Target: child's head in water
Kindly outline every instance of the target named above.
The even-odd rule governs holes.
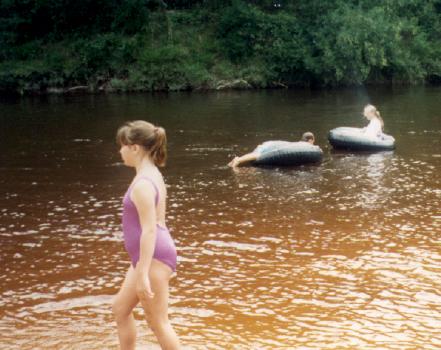
[[[315,140],[314,134],[311,132],[305,132],[302,136],[301,141],[308,142],[312,144],[314,144]]]
[[[138,120],[126,123],[118,129],[116,136],[116,141],[121,147],[120,152],[125,164],[129,166],[135,166],[137,162],[146,156],[148,156],[156,166],[161,167],[165,166],[167,154],[166,145],[166,135],[165,131],[162,127],[158,127],[148,122],[142,120]]]

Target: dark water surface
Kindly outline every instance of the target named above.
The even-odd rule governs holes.
[[[187,349],[441,349],[441,88],[385,89],[333,91],[269,91],[198,94],[79,96],[2,101],[0,105],[0,335],[0,349],[117,349],[117,339],[110,306],[112,296],[117,292],[129,263],[123,247],[120,225],[121,200],[134,172],[121,165],[114,139],[116,128],[126,120],[147,119],[166,127],[169,140],[169,163],[164,172],[168,186],[168,224],[177,243],[180,258],[177,277],[171,284],[171,320]],[[265,139],[298,139],[306,129],[314,132],[325,153],[322,165],[287,169],[241,168],[235,172],[224,165],[235,155],[249,151]],[[364,154],[332,152],[326,140],[327,131],[338,126],[364,126],[360,112],[367,101],[376,104],[383,114],[387,131],[398,140],[395,152]],[[143,321],[141,309],[137,309],[139,349],[156,349],[155,340]]]

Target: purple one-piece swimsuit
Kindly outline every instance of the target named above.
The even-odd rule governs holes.
[[[131,259],[133,267],[136,267],[140,254],[140,244],[142,229],[140,224],[138,212],[136,206],[130,198],[131,191],[134,184],[139,180],[144,179],[150,182],[154,187],[156,192],[155,201],[155,205],[158,205],[159,199],[159,190],[153,181],[147,177],[141,177],[129,187],[123,199],[123,205],[122,226],[126,251],[127,251]],[[153,258],[158,260],[167,265],[171,268],[173,272],[176,271],[177,255],[175,244],[167,228],[157,224],[155,249],[154,250]]]

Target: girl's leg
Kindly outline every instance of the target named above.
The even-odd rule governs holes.
[[[113,311],[117,326],[120,345],[120,350],[134,350],[136,341],[136,331],[135,320],[132,311],[139,301],[136,292],[136,284],[135,271],[131,265],[127,272],[123,283],[120,290],[113,300]]]
[[[154,259],[152,259],[151,267],[149,273],[149,277],[154,297],[142,303],[145,312],[146,318],[160,345],[162,350],[172,350],[179,349],[180,347],[178,338],[169,321],[168,316],[169,282],[172,272],[168,266]]]

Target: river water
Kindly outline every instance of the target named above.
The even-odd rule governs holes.
[[[117,349],[117,337],[111,311],[111,299],[119,287],[130,262],[123,246],[120,222],[122,197],[134,173],[122,165],[114,139],[115,131],[125,120],[146,119],[166,127],[169,141],[169,161],[164,173],[168,187],[168,223],[178,247],[179,259],[178,273],[171,283],[170,317],[186,349],[441,349],[441,134],[441,88],[362,89],[323,91],[291,90],[153,95],[111,95],[28,98],[0,101],[0,267],[0,348],[13,350],[58,349]],[[241,168],[235,171],[225,165],[234,156],[251,150],[260,142],[272,139],[295,140],[306,130],[314,131],[325,155],[321,165],[283,169]],[[371,154],[332,151],[326,139],[328,130],[338,126],[365,126],[361,111],[366,102],[377,104],[385,121],[386,131],[397,139],[396,151]],[[139,349],[158,349],[144,321],[140,307],[136,311]]]

